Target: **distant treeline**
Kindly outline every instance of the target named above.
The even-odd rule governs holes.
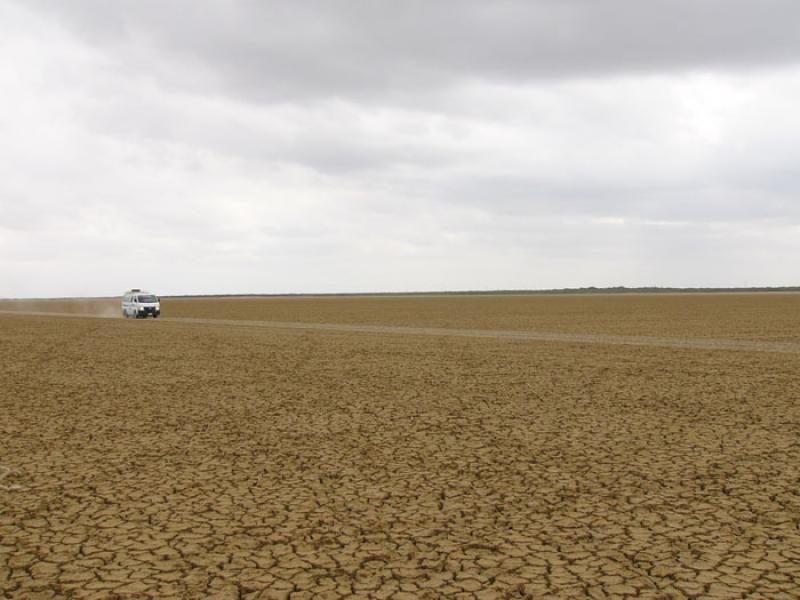
[[[574,295],[609,294],[710,293],[753,293],[776,292],[800,292],[800,286],[720,288],[710,287],[686,288],[652,286],[648,287],[633,287],[617,286],[615,287],[584,287],[580,288],[499,290],[452,290],[434,291],[325,293],[246,293],[224,294],[184,294],[158,295],[162,298],[229,298],[248,297],[252,298],[267,297],[345,297],[368,296],[374,297],[409,296],[433,296],[450,295],[454,296],[477,295],[546,295],[565,294]],[[51,300],[104,300],[119,297],[115,296],[93,296],[91,297],[57,297],[19,298],[9,297],[0,299],[6,301]]]
[[[290,297],[313,296],[317,297],[382,296],[410,296],[465,295],[532,295],[565,294],[583,295],[594,294],[647,294],[670,293],[726,293],[769,292],[800,292],[800,286],[719,288],[711,287],[684,288],[651,286],[647,287],[627,287],[623,286],[607,287],[591,287],[532,290],[528,289],[510,290],[461,290],[390,292],[326,293],[266,293],[262,294],[254,293],[232,294],[187,294],[163,297],[203,298],[208,297],[222,298],[229,297]]]

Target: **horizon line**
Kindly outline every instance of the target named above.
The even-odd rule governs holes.
[[[383,296],[484,295],[574,295],[583,294],[588,295],[617,294],[732,293],[765,293],[800,292],[800,286],[755,286],[733,287],[682,287],[660,286],[639,286],[635,287],[619,286],[601,287],[587,286],[574,288],[521,289],[419,291],[390,292],[386,291],[360,292],[293,292],[271,293],[204,293],[170,294],[159,295],[160,298],[202,298],[263,297],[267,298],[286,297],[338,297]],[[31,300],[105,299],[117,298],[117,296],[51,296],[29,297],[1,297],[3,301]]]

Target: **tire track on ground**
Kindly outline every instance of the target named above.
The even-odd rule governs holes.
[[[584,334],[549,332],[469,329],[355,324],[346,324],[257,320],[215,319],[184,317],[160,317],[159,322],[207,325],[266,328],[289,330],[313,330],[354,333],[500,339],[527,341],[609,345],[624,345],[684,349],[740,351],[793,354],[800,354],[800,343],[767,341],[704,338],[687,338],[602,334]],[[0,310],[0,314],[7,315],[117,319],[122,318],[117,316],[37,311],[16,311]]]

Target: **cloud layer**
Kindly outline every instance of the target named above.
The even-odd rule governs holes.
[[[399,5],[346,2],[293,3],[225,2],[129,2],[98,2],[0,2],[0,296],[114,294],[134,284],[164,293],[384,291],[626,285],[792,285],[800,279],[793,257],[800,255],[800,182],[796,161],[800,122],[795,106],[800,90],[800,7],[793,2],[667,1],[410,2]]]

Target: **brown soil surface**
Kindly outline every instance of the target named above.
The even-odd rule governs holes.
[[[798,598],[800,573],[800,354],[696,347],[675,348],[552,341],[243,326],[172,321],[66,318],[1,314],[0,331],[0,596],[12,598],[345,598],[584,598]],[[424,298],[434,307],[418,316],[392,308],[380,320],[379,299],[355,299],[165,300],[164,305],[187,317],[353,323],[362,305],[366,324],[520,329],[503,323],[522,323],[514,297],[506,309],[498,298],[482,322],[475,304],[454,304],[448,318],[438,298]],[[693,335],[685,322],[668,331],[664,314],[632,311],[632,324],[587,326],[585,333],[793,340],[783,335],[796,295],[725,300],[720,312],[740,312],[739,326],[712,318]],[[553,326],[530,329],[575,332],[562,313],[538,317]],[[605,314],[626,312],[604,297]],[[761,320],[765,335],[754,335]]]
[[[285,298],[219,298],[216,305],[202,300],[170,298],[164,301],[165,316],[219,318],[218,309],[228,318],[457,328],[605,334],[786,340],[800,341],[800,293],[763,293],[756,294],[529,295],[509,296],[402,296],[341,298],[329,297]]]
[[[294,297],[164,298],[162,308],[164,316],[216,319],[232,319],[380,325],[596,334],[726,338],[800,342],[800,293],[771,293],[578,295],[485,295],[314,297]],[[78,300],[0,301],[0,309],[49,311],[120,316],[120,300],[114,299]]]

